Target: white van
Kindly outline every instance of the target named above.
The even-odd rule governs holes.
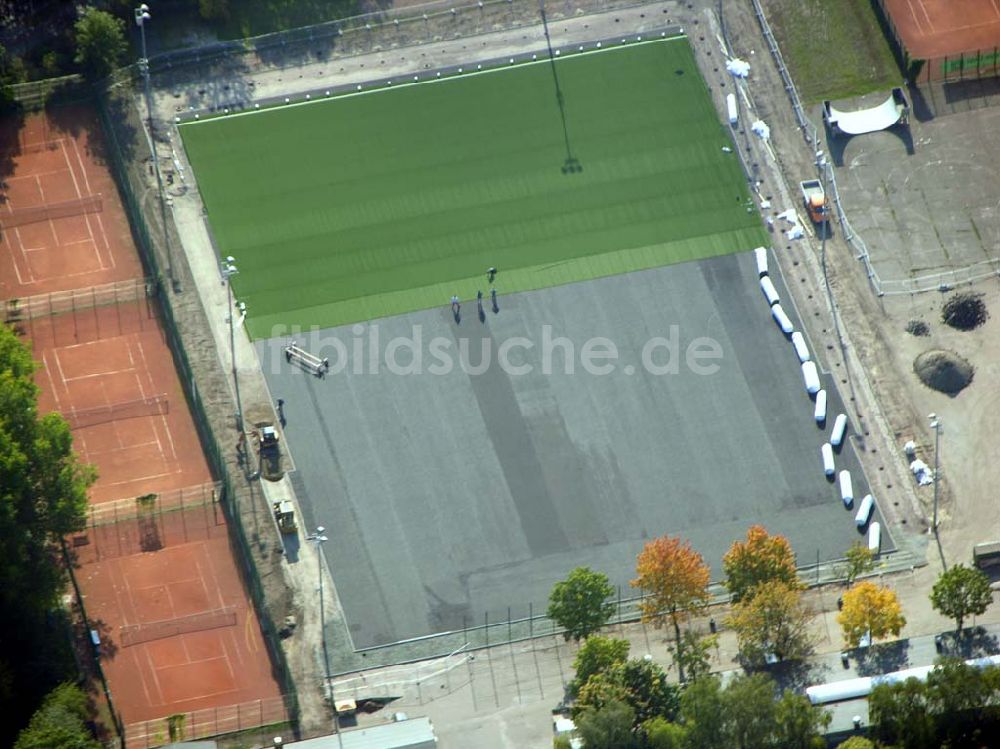
[[[814,411],[814,418],[817,424],[822,424],[826,421],[827,415],[827,394],[825,389],[821,389],[816,395],[816,399]]]
[[[764,247],[758,247],[754,250],[758,274],[759,278],[768,274],[768,264],[767,249]]]
[[[837,416],[832,430],[830,442],[835,447],[840,447],[844,438],[847,426],[847,418],[845,414],[842,413]]]
[[[835,471],[834,455],[830,443],[824,443],[821,448],[821,453],[823,461],[824,473],[829,478],[834,477]]]
[[[784,334],[788,335],[792,332],[793,326],[790,320],[784,312],[780,304],[774,304],[771,309],[772,316],[775,321]]]
[[[848,470],[842,470],[839,474],[839,482],[841,497],[846,508],[849,508],[853,503],[853,489],[851,475]]]
[[[874,509],[874,499],[872,494],[867,494],[862,501],[855,518],[855,521],[858,528],[864,528],[870,519]]]
[[[817,367],[813,361],[808,361],[801,364],[804,381],[807,392],[811,395],[815,395],[821,388]]]
[[[738,114],[736,97],[733,93],[729,93],[726,98],[729,121],[730,125],[734,127],[738,124]]]
[[[801,364],[802,363],[809,361],[811,357],[804,337],[802,333],[798,331],[796,331],[791,334],[791,340]]]

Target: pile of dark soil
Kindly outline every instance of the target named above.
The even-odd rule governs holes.
[[[989,315],[981,294],[967,292],[956,294],[948,299],[942,309],[942,320],[948,325],[958,330],[967,331],[977,328],[987,320]]]
[[[974,367],[965,359],[954,352],[932,349],[921,354],[914,360],[914,371],[922,382],[927,386],[937,391],[954,396],[970,384],[974,375]]]
[[[906,327],[906,332],[918,337],[924,337],[930,335],[930,330],[928,324],[921,320],[914,320],[909,321]]]

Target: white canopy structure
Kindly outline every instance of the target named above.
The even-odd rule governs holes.
[[[876,107],[850,112],[844,112],[833,107],[830,101],[823,101],[824,120],[834,134],[857,135],[886,129],[895,125],[908,123],[909,106],[903,90],[897,87],[893,89],[888,99]]]

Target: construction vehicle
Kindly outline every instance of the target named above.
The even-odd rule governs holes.
[[[813,179],[800,182],[800,187],[804,205],[811,220],[818,225],[824,225],[828,220],[828,215],[827,204],[824,187],[819,179]]]
[[[279,432],[272,424],[266,423],[257,424],[256,433],[260,464],[260,472],[267,480],[278,481],[283,477],[282,459],[279,441]]]
[[[289,499],[273,503],[274,518],[279,529],[282,534],[293,534],[297,532],[297,526],[295,518],[294,505]]]

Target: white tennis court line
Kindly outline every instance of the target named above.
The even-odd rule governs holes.
[[[13,233],[9,232],[4,232],[4,241],[8,243],[11,249],[11,260],[15,270],[19,285],[25,286],[36,283],[32,273],[31,268],[23,247],[18,230],[15,226]],[[25,267],[25,272],[28,277],[27,281],[22,273],[18,263],[18,255],[20,255]],[[13,239],[17,239],[17,246],[15,249]],[[12,236],[12,240],[7,239]]]
[[[62,412],[61,400],[59,392],[56,386],[56,382],[53,376],[53,368],[49,363],[49,353],[55,358],[57,368],[59,367],[58,354],[56,351],[43,350],[41,355],[43,367],[50,384],[50,391],[52,392],[57,411]],[[65,390],[65,382],[63,379],[63,386]]]
[[[166,412],[159,415],[159,420],[163,427],[173,461],[177,462],[179,458],[173,438],[171,429],[166,417]],[[152,371],[146,358],[143,346],[141,340],[137,340],[136,345],[138,349],[139,356],[142,361],[143,368],[148,379],[151,390],[155,392],[155,383],[152,378]],[[161,444],[161,453],[166,464],[168,459],[166,453]],[[182,473],[181,469],[179,465],[173,473]],[[159,430],[154,430],[157,434],[157,438],[159,441]]]
[[[915,24],[920,31],[925,34],[934,34],[934,26],[930,19],[929,14],[923,0],[908,0],[907,4],[910,10],[910,14]],[[923,16],[923,23],[919,16],[921,13]],[[920,14],[918,14],[916,7],[919,8]],[[930,28],[925,28],[924,23]]]
[[[155,439],[163,466],[167,468],[170,463],[164,450],[159,431],[156,426],[154,417],[153,430]],[[132,369],[140,392],[140,396],[144,399],[147,397],[146,392],[146,388],[143,386],[141,373],[136,369]],[[145,373],[151,387],[155,392],[155,387],[152,382],[151,374],[147,366]],[[145,366],[145,358],[142,349],[141,342],[137,342],[139,349],[140,356]],[[131,359],[131,340],[127,344],[129,350],[129,354]],[[160,421],[166,426],[164,420],[164,415],[160,414]],[[169,435],[169,427],[167,429]]]
[[[98,261],[98,266],[100,270],[109,270],[108,266],[105,265],[104,260],[98,249],[98,244],[90,220],[90,214],[84,211],[83,216],[85,221],[90,239],[94,242],[94,252]],[[79,199],[84,198],[87,193],[82,192],[75,173],[73,170],[69,155],[64,142],[61,142],[60,145],[67,167],[70,173],[76,194]],[[78,160],[80,159],[78,148],[74,139],[73,143],[76,150]],[[86,180],[86,173],[84,170],[84,177]],[[108,240],[105,235],[105,242]],[[102,232],[104,227],[100,227]]]
[[[110,265],[105,267],[95,240],[95,251],[102,263],[102,269],[108,269],[116,267],[115,261],[107,232],[103,225],[103,221],[100,211],[94,215],[107,252]],[[75,139],[72,141],[77,160],[81,170],[88,194],[93,194],[89,179],[89,173],[84,164],[80,152],[78,143]],[[89,214],[86,213],[89,227]],[[67,164],[69,158],[67,153]]]
[[[55,245],[57,247],[61,245],[55,225],[54,220],[50,218],[45,221],[49,227],[55,241],[54,247]],[[42,185],[40,177],[36,175],[35,179],[37,187],[42,199],[42,205],[46,204],[44,189]]]

